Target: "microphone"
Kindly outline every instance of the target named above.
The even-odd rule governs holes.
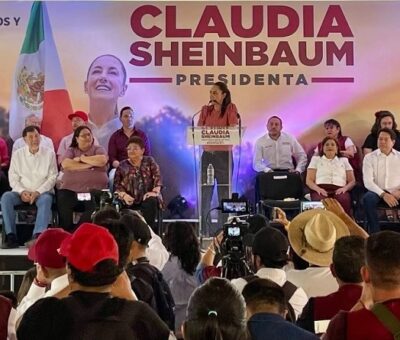
[[[202,107],[201,109],[194,113],[192,116],[191,123],[193,129],[195,125],[194,124],[194,120],[197,115],[202,111]],[[206,106],[209,107],[213,105],[213,101],[211,99]]]
[[[242,130],[241,132],[242,125],[241,114],[240,116],[239,112],[237,112],[238,125],[239,129],[239,137],[241,140],[242,135],[241,137]]]

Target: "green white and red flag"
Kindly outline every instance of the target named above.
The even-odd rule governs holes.
[[[9,129],[11,138],[15,140],[21,136],[25,123],[25,118],[33,114],[42,119],[41,133],[51,138],[56,147],[62,137],[70,133],[71,126],[67,116],[72,112],[71,102],[65,84],[60,62],[55,44],[45,2],[35,1],[32,6],[28,25],[15,72],[9,119],[10,124]]]

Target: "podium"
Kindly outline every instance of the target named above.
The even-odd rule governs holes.
[[[232,190],[233,159],[232,152],[232,146],[241,144],[241,138],[245,128],[233,127],[217,127],[203,126],[201,127],[187,127],[187,143],[195,147],[198,146],[202,148],[202,153],[200,157],[196,157],[196,153],[194,150],[195,165],[195,169],[200,168],[200,173],[196,171],[196,188],[198,200],[197,204],[199,216],[199,232],[200,236],[214,236],[215,231],[221,228],[226,220],[219,210],[218,217],[218,227],[212,227],[210,214],[213,209],[211,203],[215,184],[218,192],[218,203],[223,199],[231,198]],[[211,173],[206,174],[210,163],[214,170],[212,184],[207,176]]]

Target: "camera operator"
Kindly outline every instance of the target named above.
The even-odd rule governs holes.
[[[213,277],[222,277],[222,267],[217,266],[221,259],[223,250],[222,251],[221,247],[224,242],[224,232],[222,231],[213,238],[213,239],[206,251],[203,255],[199,264],[196,270],[195,275],[197,279],[201,284],[205,282],[208,278]],[[247,231],[247,235],[251,234],[255,234],[259,230],[264,227],[269,226],[269,223],[265,216],[258,214],[248,216],[246,221],[248,224]],[[251,241],[249,245],[247,241],[249,239],[246,235],[245,240],[246,245],[251,247],[252,238],[250,237]],[[249,258],[249,264],[251,261]]]
[[[286,274],[282,268],[288,263],[288,257],[289,243],[286,237],[279,231],[270,227],[265,227],[258,231],[254,236],[252,247],[252,258],[253,264],[257,277],[268,279],[283,287],[286,296],[295,313],[296,319],[301,313],[303,308],[308,300],[307,296],[302,288],[296,286],[291,283],[287,283]],[[243,278],[233,279],[232,282],[241,292],[249,280]]]

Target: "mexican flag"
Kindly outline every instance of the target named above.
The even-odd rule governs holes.
[[[22,131],[25,126],[26,117],[34,115],[42,119],[41,133],[51,138],[57,148],[61,138],[71,132],[71,124],[66,116],[73,112],[68,92],[65,88],[64,78],[55,44],[45,3],[38,1],[33,3],[26,33],[15,72],[9,117],[10,127],[9,125],[10,135],[13,141],[22,136]]]

